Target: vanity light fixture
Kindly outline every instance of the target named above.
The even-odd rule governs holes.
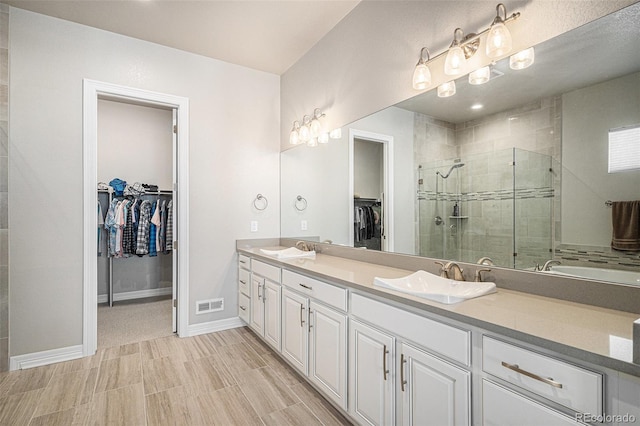
[[[330,131],[329,135],[331,139],[340,139],[342,136],[342,132],[341,128],[337,128]]]
[[[438,97],[448,97],[453,96],[456,92],[456,88],[455,81],[452,80],[441,85],[437,87],[437,93]]]
[[[515,54],[510,57],[510,68],[514,70],[519,70],[527,68],[534,63],[535,57],[534,48],[530,47]]]
[[[299,120],[294,121],[292,129],[289,136],[289,141],[291,145],[295,145],[305,143],[309,146],[315,147],[320,143],[328,143],[329,138],[338,139],[341,137],[341,130],[338,129],[329,132],[324,129],[321,119],[326,116],[319,108],[315,108],[312,116],[304,115],[302,121],[301,125]],[[338,134],[334,134],[337,130]]]
[[[504,4],[500,3],[496,7],[496,16],[493,20],[491,26],[478,33],[470,33],[465,35],[461,28],[456,28],[454,32],[454,38],[449,48],[432,58],[426,47],[421,48],[419,61],[415,67],[412,82],[413,88],[417,90],[424,90],[431,84],[431,74],[428,64],[446,53],[444,68],[444,74],[452,76],[461,75],[466,72],[465,67],[468,61],[479,49],[481,36],[488,32],[485,53],[489,59],[496,59],[510,52],[512,48],[511,34],[504,23],[517,19],[520,15],[519,11],[508,16]],[[474,83],[469,76],[471,84],[481,84],[488,81],[488,77],[474,78]],[[476,72],[483,75],[487,71],[483,69]],[[427,60],[424,59],[424,51],[427,51]]]
[[[420,58],[415,68],[413,76],[413,88],[417,90],[422,90],[428,87],[431,83],[431,73],[428,66],[426,64],[430,59],[430,54],[428,48],[422,47],[420,54]],[[424,53],[426,50],[427,57],[425,62]]]
[[[490,80],[491,71],[490,66],[485,66],[474,71],[469,74],[468,80],[471,85],[478,85],[486,83]]]
[[[507,19],[506,7],[500,2],[496,7],[496,15],[489,30],[486,43],[486,55],[490,58],[496,58],[504,55],[510,52],[512,48],[512,39],[509,31],[504,24]],[[500,15],[501,8],[504,12],[504,20]]]

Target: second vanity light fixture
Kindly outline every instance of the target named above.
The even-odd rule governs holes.
[[[454,38],[448,50],[434,57],[430,56],[429,50],[425,47],[420,50],[420,57],[413,74],[413,88],[417,90],[423,90],[431,85],[431,74],[428,64],[436,58],[446,54],[444,73],[451,76],[461,75],[466,72],[467,61],[479,50],[480,38],[483,34],[488,33],[486,38],[485,55],[491,59],[497,59],[509,53],[512,48],[512,41],[510,33],[504,23],[517,19],[520,15],[519,11],[507,17],[505,4],[499,3],[496,7],[496,15],[490,27],[477,34],[473,33],[465,35],[461,28],[456,28],[454,32]],[[523,69],[533,64],[534,58],[533,47],[511,55],[510,66],[513,70]],[[469,84],[476,85],[485,83],[490,80],[491,70],[489,65],[469,72]],[[455,81],[451,80],[438,87],[438,96],[447,97],[455,94]]]
[[[291,145],[306,144],[313,147],[318,145],[318,143],[328,143],[330,137],[335,139],[341,137],[341,133],[334,131],[329,132],[324,129],[321,120],[325,115],[318,107],[313,111],[313,116],[305,115],[302,120],[302,125],[298,120],[294,121],[292,129],[290,133],[289,141]]]

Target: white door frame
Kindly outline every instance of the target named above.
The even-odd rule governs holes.
[[[173,238],[180,241],[177,264],[178,292],[177,296],[178,310],[177,332],[179,336],[187,336],[189,316],[188,304],[189,278],[189,230],[188,226],[189,190],[189,98],[165,94],[87,79],[83,79],[83,344],[83,356],[93,355],[97,348],[97,259],[96,255],[97,239],[97,146],[98,99],[121,100],[148,106],[161,106],[176,109],[178,121],[177,136],[178,141],[177,158],[177,189],[177,219]]]
[[[384,197],[382,201],[382,205],[384,210],[383,222],[385,237],[382,241],[382,251],[393,251],[395,234],[393,228],[394,220],[394,215],[393,208],[394,204],[393,197],[394,180],[393,167],[394,162],[393,157],[393,136],[381,134],[355,129],[349,129],[349,199],[348,203],[349,207],[349,245],[354,246],[354,234],[353,230],[354,216],[354,145],[355,139],[359,139],[383,144],[383,191]]]

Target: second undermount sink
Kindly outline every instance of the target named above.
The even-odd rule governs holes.
[[[377,286],[387,288],[445,304],[454,304],[465,300],[482,296],[496,292],[496,285],[492,282],[477,282],[459,281],[438,276],[422,270],[418,271],[405,277],[397,278],[386,278],[374,277],[374,285]]]
[[[279,259],[298,258],[315,257],[316,251],[304,251],[299,249],[295,247],[290,247],[290,248],[275,250],[260,249],[261,252],[268,255],[273,256]]]

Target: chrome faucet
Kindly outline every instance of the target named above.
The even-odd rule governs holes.
[[[295,247],[303,251],[310,251],[309,248],[309,247],[305,241],[298,241],[297,243],[296,241]]]
[[[482,282],[482,278],[481,273],[484,272],[491,272],[491,269],[487,268],[482,268],[475,271],[475,282]]]
[[[440,270],[439,275],[440,273],[440,277],[444,278],[448,278],[448,274],[446,270],[445,269],[445,265],[443,262],[439,261],[437,261],[433,262],[441,267]]]
[[[465,281],[465,279],[463,275],[463,271],[457,263],[450,261],[443,268],[443,270],[446,274],[447,278],[453,279],[459,281]],[[453,277],[451,277],[451,272],[453,269]]]
[[[545,262],[541,270],[542,271],[550,271],[552,265],[560,265],[561,263],[560,261],[551,259]]]
[[[494,263],[491,258],[487,257],[481,257],[477,262],[478,265],[493,266],[494,264]]]

